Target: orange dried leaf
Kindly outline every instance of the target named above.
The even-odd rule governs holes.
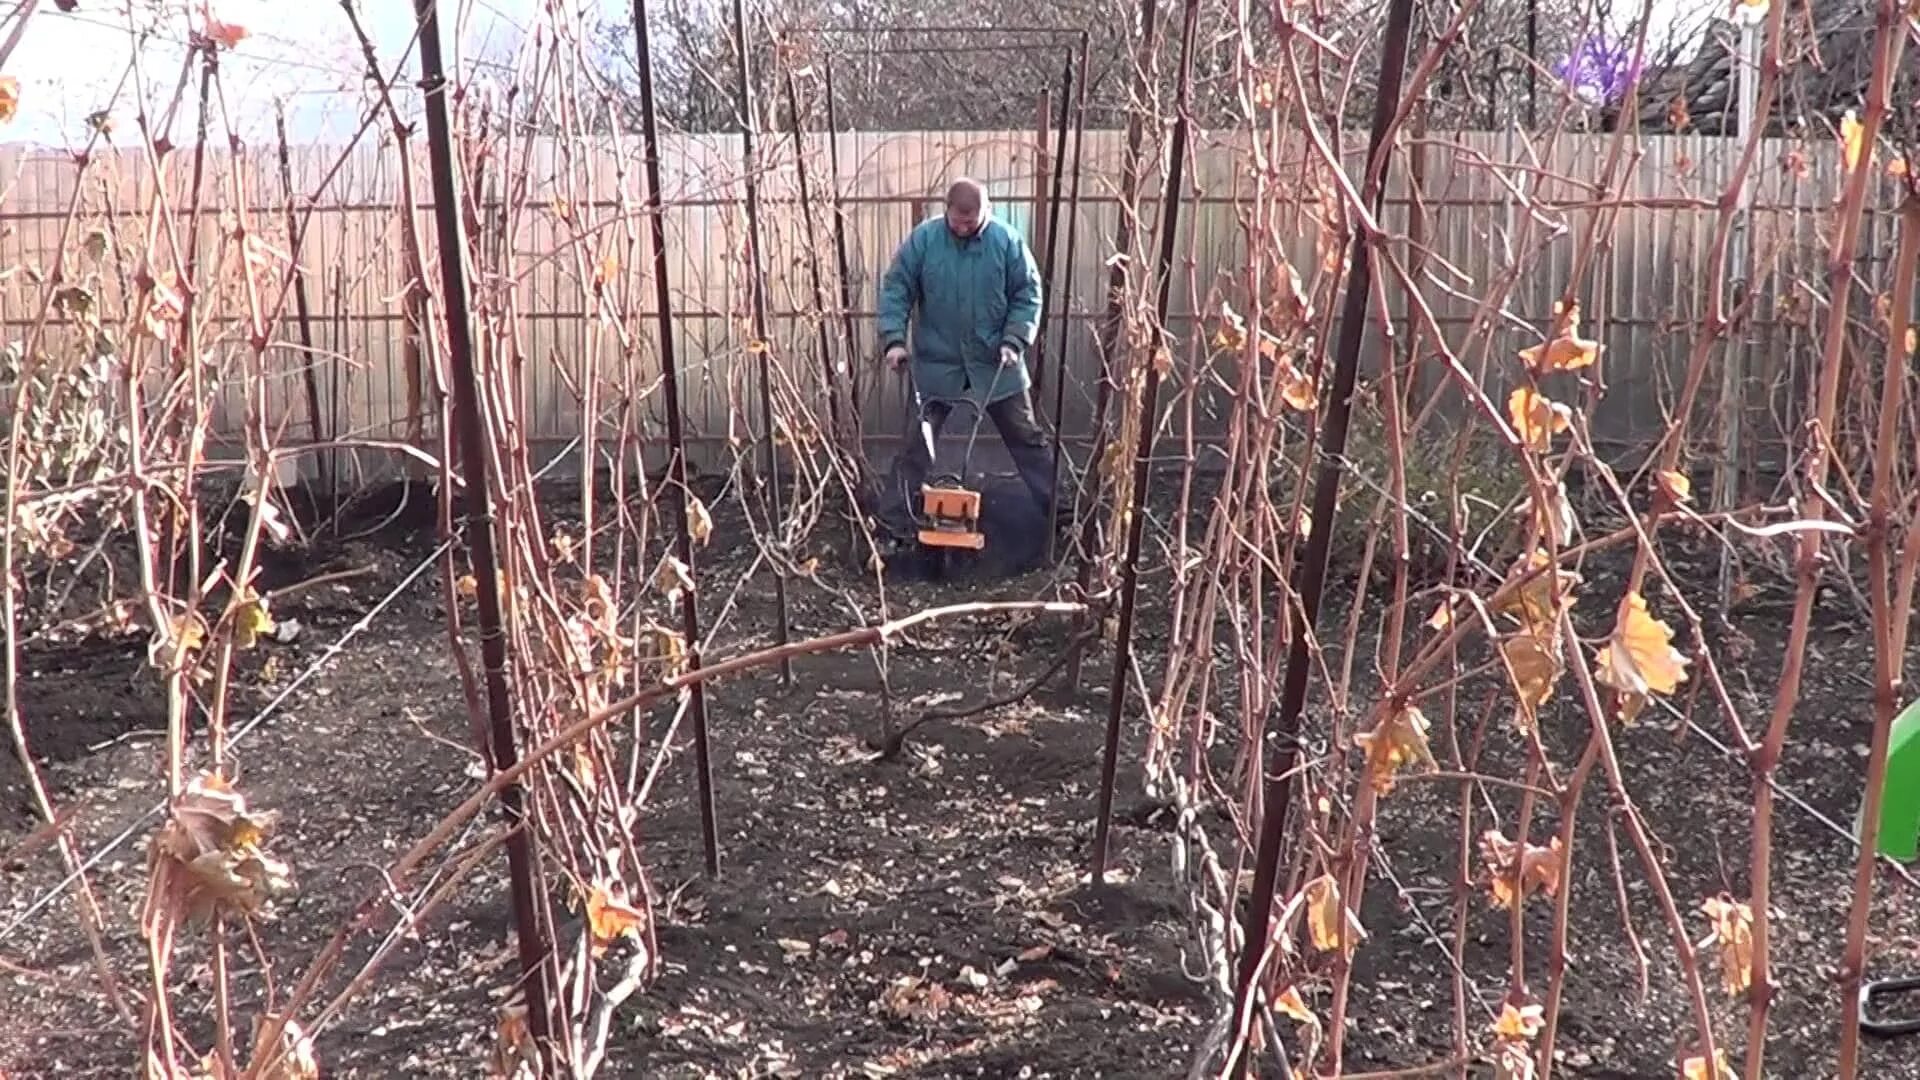
[[[1317,386],[1313,377],[1298,370],[1289,358],[1282,357],[1278,362],[1278,373],[1281,384],[1281,398],[1289,407],[1301,412],[1312,412],[1317,406]]]
[[[218,774],[204,774],[192,780],[170,806],[170,819],[151,847],[152,883],[149,905],[189,917],[207,917],[220,910],[244,916],[256,912],[270,898],[292,887],[288,866],[261,850],[274,815],[250,812],[245,798]]]
[[[234,647],[244,651],[254,647],[261,636],[273,633],[276,627],[265,598],[250,594],[241,603],[235,613],[233,625],[233,637]]]
[[[1567,430],[1571,423],[1572,412],[1567,406],[1557,403],[1525,386],[1514,389],[1508,400],[1509,416],[1523,444],[1529,449],[1539,452],[1550,451],[1553,437]]]
[[[687,662],[686,642],[683,636],[664,627],[650,623],[642,629],[639,641],[638,658],[650,664],[657,665],[660,669],[659,677],[663,680],[674,678],[684,672]]]
[[[205,35],[218,46],[230,50],[236,48],[238,44],[249,36],[249,32],[241,25],[224,22],[209,15],[206,20]]]
[[[12,76],[0,76],[0,123],[8,123],[16,116],[20,101],[20,86],[17,78]]]
[[[1560,569],[1546,570],[1551,559],[1545,551],[1536,549],[1525,558],[1517,561],[1507,580],[1522,582],[1505,595],[1495,610],[1513,619],[1529,632],[1539,635],[1550,635],[1556,632],[1560,613],[1573,605],[1575,588],[1582,580],[1576,572]]]
[[[1278,1011],[1302,1024],[1316,1027],[1320,1024],[1317,1017],[1306,1004],[1295,985],[1289,985],[1275,998],[1274,1005]]]
[[[1425,624],[1428,628],[1436,632],[1445,631],[1453,622],[1452,602],[1448,600],[1443,600],[1427,620]]]
[[[1310,940],[1316,949],[1329,952],[1341,948],[1343,923],[1345,928],[1345,949],[1350,954],[1366,934],[1355,914],[1343,903],[1339,883],[1329,874],[1324,874],[1306,884],[1303,893]]]
[[[1570,335],[1556,338],[1549,341],[1522,349],[1519,354],[1524,363],[1537,374],[1571,371],[1590,366],[1596,362],[1602,347],[1597,341]]]
[[[1551,697],[1553,689],[1563,671],[1554,637],[1541,638],[1531,634],[1521,633],[1504,638],[1500,644],[1502,658],[1517,696],[1516,726],[1522,730],[1532,730],[1537,724],[1539,708]]]
[[[1838,135],[1841,143],[1843,160],[1846,168],[1849,172],[1858,167],[1865,149],[1864,136],[1864,126],[1858,121],[1855,110],[1847,109],[1840,122]]]
[[[1690,479],[1686,474],[1672,470],[1660,470],[1655,473],[1655,481],[1658,488],[1676,503],[1685,502],[1690,499],[1691,490]]]
[[[603,287],[614,281],[617,276],[619,267],[619,261],[617,253],[609,250],[600,260],[597,264],[594,272],[594,283],[596,287]]]
[[[713,521],[706,505],[699,497],[689,493],[687,497],[687,525],[689,537],[695,545],[705,546],[709,541],[713,531]]]
[[[1372,731],[1354,735],[1355,745],[1365,753],[1367,774],[1375,791],[1381,794],[1389,793],[1393,788],[1398,770],[1410,764],[1431,765],[1433,761],[1428,743],[1428,721],[1417,707],[1409,705],[1384,712]]]
[[[1676,134],[1683,134],[1691,126],[1691,117],[1686,100],[1682,97],[1677,97],[1669,104],[1668,113],[1668,119],[1671,130]]]
[[[672,555],[668,554],[663,556],[653,576],[653,586],[670,600],[678,599],[683,593],[691,593],[694,589],[694,583],[688,566]]]
[[[1494,1025],[1494,1032],[1497,1038],[1504,1040],[1530,1041],[1535,1038],[1544,1024],[1543,1006],[1532,1004],[1517,1008],[1510,1002],[1506,1002]]]
[[[1549,897],[1556,895],[1562,874],[1563,850],[1558,837],[1552,838],[1547,846],[1542,846],[1508,840],[1500,830],[1489,830],[1482,834],[1479,850],[1488,870],[1490,891],[1497,906],[1508,910],[1537,891]]]
[[[1645,599],[1639,592],[1628,592],[1623,600],[1612,639],[1598,653],[1595,675],[1598,680],[1629,697],[1672,694],[1686,678],[1687,658],[1672,646],[1672,630],[1666,623],[1651,616]]]
[[[1246,348],[1248,333],[1245,321],[1224,301],[1221,306],[1221,322],[1213,337],[1212,341],[1215,347],[1227,351],[1239,351]]]
[[[593,955],[600,956],[616,940],[628,934],[641,932],[646,924],[646,914],[615,895],[603,884],[596,883],[587,898],[586,911]]]
[[[1749,905],[1732,900],[1728,895],[1723,894],[1703,902],[1702,909],[1712,923],[1713,931],[1708,943],[1718,945],[1724,987],[1729,995],[1737,997],[1750,989],[1753,957],[1753,940],[1752,936],[1753,914]]]
[[[1688,1057],[1683,1062],[1682,1071],[1686,1080],[1737,1080],[1737,1075],[1730,1066],[1724,1050],[1716,1049],[1714,1062],[1710,1067],[1704,1056]]]
[[[1898,179],[1907,177],[1912,171],[1904,155],[1889,160],[1886,168],[1887,176]]]

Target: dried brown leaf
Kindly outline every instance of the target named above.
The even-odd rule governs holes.
[[[589,893],[586,903],[586,913],[593,956],[601,956],[613,942],[626,935],[642,933],[647,925],[647,915],[626,901],[623,891],[597,882]]]
[[[1562,876],[1563,850],[1557,835],[1545,846],[1510,841],[1500,830],[1487,830],[1481,837],[1480,852],[1487,869],[1492,897],[1498,908],[1511,909],[1518,900],[1523,900],[1537,891],[1550,897],[1556,894]]]
[[[1409,704],[1396,709],[1384,710],[1373,730],[1354,735],[1355,745],[1365,753],[1367,774],[1375,791],[1383,795],[1392,791],[1399,769],[1411,764],[1431,766],[1433,762],[1428,743],[1428,721],[1418,708]]]
[[[1724,986],[1729,996],[1736,997],[1750,990],[1753,956],[1753,912],[1748,904],[1735,901],[1728,895],[1723,894],[1703,902],[1702,909],[1712,924],[1713,931],[1708,944],[1717,945]]]
[[[1539,709],[1551,697],[1553,689],[1563,670],[1556,638],[1551,636],[1544,638],[1529,633],[1516,633],[1501,640],[1501,656],[1517,695],[1516,724],[1523,732],[1537,726]]]
[[[672,555],[668,554],[663,556],[653,575],[653,586],[671,601],[693,591],[695,586],[688,566]]]
[[[1595,678],[1621,694],[1623,718],[1630,720],[1650,695],[1671,695],[1686,678],[1687,658],[1672,646],[1672,630],[1666,623],[1651,616],[1645,598],[1636,591],[1629,591],[1622,600],[1614,632],[1608,643],[1599,650],[1596,657]]]
[[[1569,407],[1554,401],[1528,387],[1522,386],[1513,390],[1508,399],[1509,417],[1524,446],[1533,451],[1543,453],[1551,449],[1553,437],[1569,429],[1573,413]]]
[[[1341,948],[1342,924],[1346,926],[1345,947],[1349,956],[1365,936],[1365,930],[1355,915],[1343,902],[1339,884],[1331,874],[1324,874],[1308,883],[1303,890],[1309,936],[1314,947],[1322,951],[1332,951]]]

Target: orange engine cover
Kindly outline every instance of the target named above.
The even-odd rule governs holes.
[[[923,511],[926,517],[935,520],[964,522],[971,526],[979,519],[980,493],[961,488],[923,487]]]
[[[985,537],[977,529],[981,496],[977,492],[961,488],[923,486],[923,516],[933,525],[918,532],[920,543],[927,546],[982,550],[985,545]]]

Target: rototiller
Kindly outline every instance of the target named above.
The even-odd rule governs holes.
[[[929,468],[921,489],[920,527],[916,535],[920,545],[934,555],[943,570],[954,551],[982,551],[987,543],[980,521],[982,495],[969,482],[972,452],[986,414],[985,406],[969,398],[931,398],[922,394],[909,372],[905,391],[910,395],[922,440],[927,449]],[[956,409],[971,409],[975,415],[957,460],[942,456],[940,431]],[[1000,375],[998,369],[985,397],[991,399]]]

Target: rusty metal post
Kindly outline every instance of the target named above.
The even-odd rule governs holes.
[[[643,0],[634,0],[633,11],[642,117],[643,167],[647,186],[645,204],[649,224],[664,403],[670,452],[669,478],[682,497],[667,500],[677,558],[687,566],[690,577],[696,567],[686,508],[692,495],[688,481],[681,398],[678,377],[664,217],[664,195],[661,177],[657,109],[654,96],[650,31]],[[692,727],[704,860],[708,875],[718,874],[719,857],[706,703],[703,684],[695,681],[689,688],[688,712]],[[698,590],[688,590],[682,598],[681,619],[690,670],[701,666]]]
[[[770,365],[771,346],[766,308],[766,279],[763,266],[758,175],[759,164],[755,149],[758,120],[757,102],[752,83],[750,45],[743,0],[732,0],[733,33],[736,47],[736,83],[743,150],[744,205],[751,343],[758,362],[758,395],[764,442],[763,460],[769,497],[769,521],[776,519],[783,505],[772,401]],[[773,570],[776,614],[775,644],[784,645],[789,641],[789,619],[786,583],[783,571],[776,565]],[[783,656],[779,665],[782,684],[790,686],[793,681],[792,662]]]
[[[428,145],[451,379],[463,449],[465,481],[465,531],[476,583],[477,618],[488,710],[491,764],[497,773],[518,763],[507,676],[507,642],[504,634],[491,493],[478,374],[475,368],[461,221],[436,0],[415,0]],[[535,878],[537,863],[525,810],[523,786],[517,782],[500,789],[499,798],[510,830],[506,837],[510,907],[518,941],[521,988],[525,998],[529,1031],[543,1063],[550,1053],[552,1030],[546,967],[549,951],[536,906]]]
[[[1068,119],[1073,96],[1075,72],[1074,56],[1072,50],[1062,50],[1066,59],[1063,72],[1055,146],[1052,156],[1047,218],[1042,233],[1044,248],[1042,259],[1043,285],[1040,310],[1034,338],[1033,394],[1043,399],[1045,375],[1047,320],[1055,306],[1055,272],[1057,265],[1058,234],[1069,124]],[[1044,142],[1046,119],[1044,97],[1041,124],[1041,135]],[[1041,218],[1037,206],[1034,215],[1036,222]]]
[[[1073,159],[1073,173],[1070,190],[1064,260],[1064,276],[1070,287],[1061,291],[1070,297],[1076,263],[1078,226],[1088,94],[1089,34],[1083,30],[1078,48],[1078,91],[1075,105]],[[1071,307],[1069,302],[1057,321],[1061,329],[1052,415],[1053,447],[1052,474],[1055,497],[1047,532],[1048,563],[1053,563],[1058,539],[1059,486],[1065,433],[1063,423],[1065,388],[1070,353]],[[1069,682],[1069,686],[1078,686],[1076,678]]]
[[[288,234],[288,246],[297,322],[302,349],[301,362],[312,439],[315,443],[330,442],[333,436],[323,424],[317,376],[310,303],[305,274],[301,264],[301,250],[304,234],[295,213],[295,199],[283,105],[276,107],[276,127],[279,170],[284,192]],[[328,450],[318,454],[319,490],[333,490],[334,451]]]
[[[1097,885],[1103,880],[1107,859],[1121,724],[1133,656],[1132,637],[1138,582],[1138,564],[1144,529],[1161,371],[1153,351],[1135,360],[1145,366],[1136,427],[1138,433],[1132,466],[1131,509],[1125,534],[1113,670],[1109,685],[1107,722],[1091,865],[1092,881]],[[1176,107],[1160,225],[1161,243],[1157,265],[1156,332],[1163,332],[1169,308],[1186,157],[1191,123],[1192,56],[1200,0],[1186,0],[1181,38]]]
[[[1298,764],[1301,719],[1313,663],[1310,651],[1322,599],[1354,391],[1370,296],[1372,245],[1363,231],[1355,228],[1326,409],[1320,433],[1320,465],[1315,483],[1308,538],[1294,585],[1300,604],[1287,606],[1291,624],[1282,692],[1273,729],[1276,738],[1274,760],[1259,772],[1266,778],[1251,892],[1243,921],[1244,943],[1237,974],[1235,1016],[1245,1016],[1270,930],[1280,851]],[[1388,135],[1400,101],[1407,57],[1413,0],[1390,0],[1368,149],[1368,183],[1362,195],[1376,215],[1379,211],[1392,147]],[[1258,752],[1265,740],[1256,743],[1256,765],[1264,755]],[[1241,1075],[1245,1073],[1247,1055],[1240,1055]]]
[[[1140,0],[1140,41],[1135,53],[1134,106],[1129,112],[1119,194],[1119,220],[1115,231],[1114,250],[1117,254],[1109,272],[1107,303],[1101,326],[1100,355],[1101,366],[1093,422],[1094,439],[1089,458],[1088,471],[1098,468],[1104,448],[1106,417],[1113,391],[1114,368],[1124,322],[1124,294],[1130,254],[1138,224],[1135,216],[1142,171],[1147,102],[1154,90],[1149,77],[1152,56],[1158,47],[1157,0]],[[1077,596],[1083,599],[1089,595],[1093,565],[1098,559],[1098,513],[1088,512],[1079,530]],[[1068,665],[1067,686],[1079,687],[1084,648],[1073,646]],[[1078,641],[1084,621],[1077,618],[1072,629]]]

